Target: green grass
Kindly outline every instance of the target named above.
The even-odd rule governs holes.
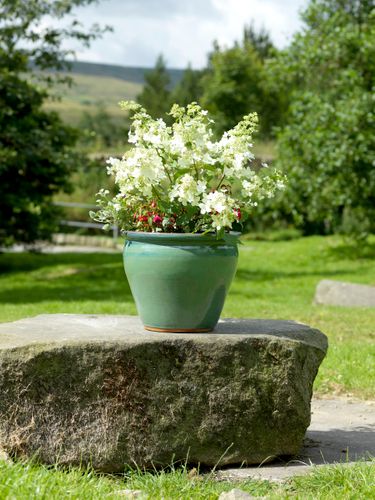
[[[375,496],[375,464],[373,461],[368,463],[360,462],[352,466],[348,466],[340,464],[330,466],[316,467],[311,475],[296,477],[289,481],[278,491],[271,492],[270,499],[275,498],[290,498],[304,500],[336,500],[340,499],[351,500],[373,500]]]
[[[345,247],[337,237],[309,237],[285,241],[247,241],[241,246],[238,270],[223,311],[223,317],[236,317],[290,319],[305,323],[322,330],[328,336],[330,345],[328,354],[320,369],[315,386],[317,393],[332,395],[349,395],[365,399],[375,398],[375,308],[345,308],[313,305],[313,297],[317,283],[324,278],[375,285],[375,239],[370,240],[369,246],[362,249],[359,256],[351,247]],[[0,321],[10,321],[43,313],[87,313],[136,314],[136,309],[123,271],[121,254],[117,254],[4,254],[0,255]]]
[[[274,141],[263,141],[255,140],[253,152],[256,158],[260,158],[264,162],[269,162],[275,159],[276,155],[276,142]]]
[[[73,193],[64,193],[60,192],[55,195],[54,201],[90,204],[96,204],[98,190],[102,188],[113,190],[114,186],[113,178],[108,176],[106,170],[106,163],[104,157],[99,164],[95,163],[87,170],[83,172],[80,170],[74,173],[71,178],[73,189]],[[64,209],[64,214],[62,218],[68,220],[76,220],[91,221],[87,208],[70,207]]]
[[[362,398],[375,398],[375,309],[326,307],[312,304],[315,287],[320,279],[327,278],[375,285],[375,238],[359,251],[344,245],[335,237],[311,237],[282,241],[268,241],[248,240],[241,246],[238,272],[225,305],[224,316],[295,319],[319,328],[328,335],[330,343],[329,353],[320,370],[315,388],[318,393],[332,395],[347,394]],[[0,499],[118,499],[124,489],[142,490],[146,499],[217,499],[220,493],[237,487],[255,496],[266,496],[271,499],[295,498],[300,499],[374,499],[375,462],[359,463],[353,466],[338,465],[314,468],[312,474],[291,479],[282,485],[261,481],[248,481],[244,483],[216,482],[210,474],[193,475],[185,467],[155,472],[134,471],[117,477],[100,475],[89,470],[49,468],[31,463],[9,463],[0,461]],[[0,321],[9,321],[38,314],[59,312],[137,314],[123,271],[120,254],[9,254],[0,254]]]
[[[254,496],[266,496],[270,499],[280,499],[293,498],[307,500],[323,499],[327,500],[346,499],[374,499],[374,462],[360,462],[352,466],[340,465],[313,468],[312,473],[307,476],[296,477],[280,485],[266,481],[253,480],[237,483],[226,481],[216,482],[211,474],[200,474],[185,467],[153,472],[132,471],[115,477],[100,475],[90,470],[71,469],[62,470],[57,467],[47,467],[29,463],[11,463],[0,461],[0,498],[21,500],[44,499],[82,499],[89,500],[126,498],[123,490],[141,490],[143,499],[157,500],[196,499],[217,499],[221,492],[228,491],[234,488],[238,488]]]

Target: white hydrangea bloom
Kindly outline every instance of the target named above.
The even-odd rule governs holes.
[[[128,134],[128,142],[132,144],[136,144],[138,142],[139,138],[140,137],[136,134],[138,133],[133,132],[130,130]]]
[[[284,179],[263,165],[262,172],[269,171],[266,177],[253,169],[251,163],[253,159],[251,138],[256,126],[256,115],[247,115],[232,129],[224,133],[219,141],[215,141],[212,126],[213,121],[207,117],[207,112],[193,102],[185,107],[174,105],[169,113],[175,120],[170,127],[161,119],[154,120],[138,103],[124,102],[121,106],[134,113],[129,134],[129,144],[133,145],[121,159],[111,157],[107,163],[107,172],[114,177],[120,193],[111,199],[108,191],[100,191],[98,202],[102,209],[96,212],[97,220],[108,223],[117,222],[122,229],[137,229],[135,213],[158,211],[158,219],[163,218],[163,225],[144,229],[156,231],[170,230],[171,226],[169,219],[173,219],[173,230],[193,230],[203,232],[209,230],[221,231],[230,229],[234,221],[246,219],[252,206],[263,198],[274,196],[275,190],[284,188]],[[190,223],[186,221],[187,212],[191,218]],[[186,211],[187,205],[194,210]]]
[[[150,132],[148,132],[143,135],[143,140],[146,142],[148,142],[155,145],[161,143],[161,138],[158,134]]]
[[[107,171],[108,175],[113,175],[116,171],[118,167],[118,165],[121,161],[120,159],[111,157],[107,160]]]
[[[228,210],[223,211],[220,213],[216,214],[212,214],[212,223],[213,227],[217,230],[221,230],[223,228],[231,228],[234,221],[236,219],[235,212],[232,210],[226,209]]]
[[[258,183],[256,178],[255,177],[252,181],[246,180],[246,179],[242,181],[242,196],[245,198],[251,198],[257,191],[259,187],[259,183]]]
[[[181,154],[185,152],[186,148],[185,143],[182,137],[182,136],[177,133],[176,132],[170,142],[170,151],[174,154]]]
[[[152,193],[152,183],[158,183],[166,177],[161,158],[158,155],[153,149],[139,148],[129,151],[121,160],[111,159],[108,162],[109,166],[108,169],[115,178],[115,181],[118,185],[122,194],[138,191],[145,196],[150,196]]]
[[[224,211],[232,200],[227,196],[227,194],[221,191],[215,191],[209,193],[205,195],[200,205],[201,213],[204,214],[213,212],[214,213],[220,213]]]
[[[202,193],[206,192],[207,186],[204,181],[196,181],[190,174],[186,174],[181,176],[175,186],[171,189],[170,194],[170,200],[172,201],[175,199],[182,203],[183,206],[187,206],[189,204],[194,205],[198,205],[201,198]]]

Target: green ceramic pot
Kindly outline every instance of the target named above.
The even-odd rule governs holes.
[[[200,234],[127,232],[123,256],[125,272],[141,319],[147,330],[179,332],[200,331],[212,331],[217,323],[230,285],[235,273],[238,257],[237,245],[239,233],[231,233],[221,240],[217,240],[215,235],[198,235]]]

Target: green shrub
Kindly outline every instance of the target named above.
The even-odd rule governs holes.
[[[295,36],[290,48],[271,64],[269,70],[280,77],[282,84],[292,88],[292,101],[288,115],[288,123],[278,135],[278,164],[287,175],[289,180],[288,187],[282,196],[270,205],[264,220],[276,213],[287,221],[291,221],[306,234],[320,233],[345,232],[362,239],[375,230],[375,156],[373,96],[375,69],[375,13],[369,1],[351,2],[343,0],[313,0],[303,15],[306,26],[305,30]]]

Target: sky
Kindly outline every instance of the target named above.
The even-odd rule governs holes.
[[[76,46],[68,45],[76,50],[77,60],[128,66],[153,67],[158,55],[163,54],[168,67],[186,68],[189,63],[196,69],[205,67],[214,39],[222,46],[231,46],[235,40],[241,40],[244,25],[253,21],[256,29],[264,28],[269,32],[275,45],[280,48],[287,46],[294,32],[300,29],[299,11],[305,7],[309,0],[100,0],[99,2],[76,10],[79,19],[86,27],[94,23],[112,26],[113,32],[104,34],[103,38],[92,43],[89,49]]]

